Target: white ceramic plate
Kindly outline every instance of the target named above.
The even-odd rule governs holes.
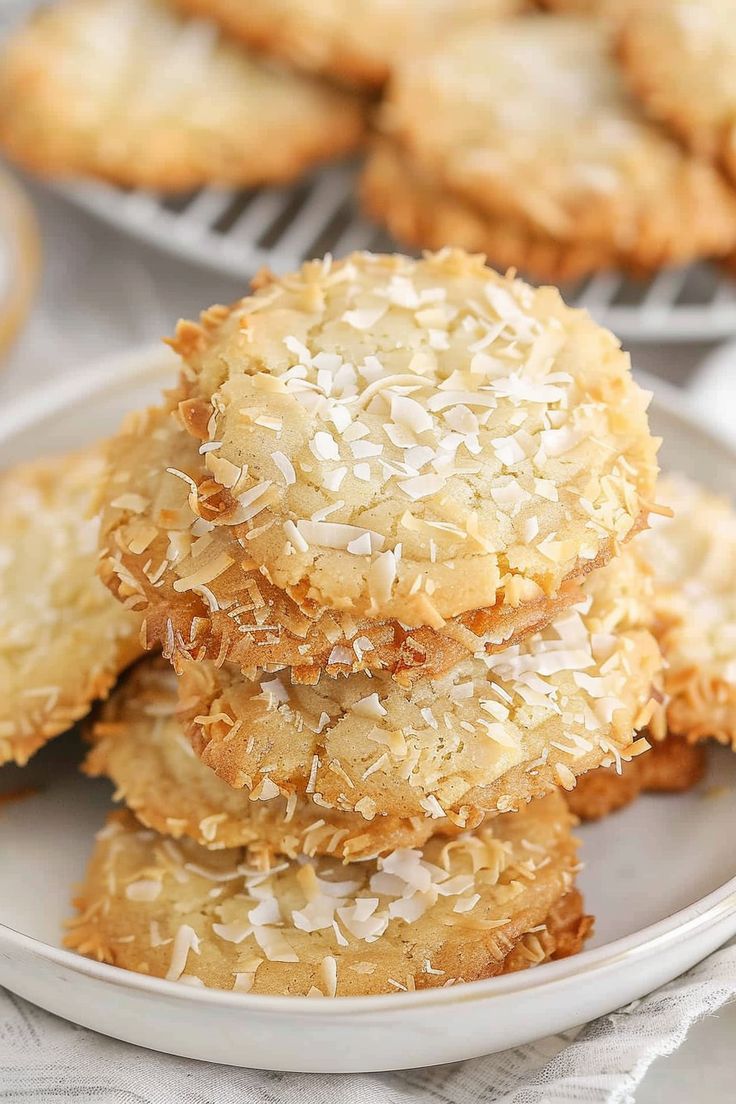
[[[80,777],[75,767],[81,750],[73,733],[56,740],[23,771],[5,767],[0,773],[0,795],[34,787],[37,792],[0,806],[0,984],[59,1015],[112,1036],[171,1053],[232,1064],[282,1070],[336,1072],[374,1071],[451,1062],[517,1045],[604,1014],[672,979],[736,933],[736,859],[732,846],[736,775],[736,755],[714,748],[709,779],[696,791],[680,797],[645,797],[621,813],[581,831],[586,868],[581,880],[588,910],[597,916],[597,934],[589,949],[574,958],[510,976],[446,989],[334,1001],[233,994],[192,988],[126,972],[83,959],[58,947],[73,885],[81,878],[95,831],[102,823],[110,798],[109,786]],[[173,358],[165,352],[149,349],[115,359],[0,411],[0,467],[44,452],[76,446],[112,431],[125,411],[151,401],[173,375]],[[663,462],[736,495],[736,456],[692,420],[683,397],[657,383],[653,417],[655,431],[664,436]]]

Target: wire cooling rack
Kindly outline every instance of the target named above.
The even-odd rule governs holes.
[[[278,274],[291,270],[303,260],[329,252],[338,257],[354,249],[395,250],[398,244],[360,214],[355,200],[357,167],[334,164],[291,186],[237,192],[209,187],[184,196],[168,197],[147,191],[125,191],[93,182],[61,185],[60,189],[67,198],[113,225],[179,256],[246,280],[265,264]],[[626,342],[644,341],[673,342],[716,340],[736,335],[736,284],[714,265],[704,264],[664,271],[649,281],[634,281],[615,273],[604,273],[563,289],[567,301],[586,308]]]

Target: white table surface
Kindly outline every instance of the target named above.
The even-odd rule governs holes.
[[[30,188],[41,222],[44,252],[43,276],[33,314],[0,374],[0,404],[11,394],[38,385],[107,354],[171,334],[178,317],[195,317],[200,309],[214,302],[230,302],[245,291],[236,281],[164,256],[101,225],[42,188]],[[685,1044],[673,1055],[658,1062],[650,1071],[636,1097],[637,1104],[706,1104],[733,1104],[736,1073],[736,1004],[694,1028]],[[711,345],[632,349],[635,364],[678,383],[686,382]]]

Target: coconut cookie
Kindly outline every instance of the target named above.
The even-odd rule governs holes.
[[[572,883],[577,863],[571,816],[556,793],[520,813],[497,818],[492,826],[450,842],[432,838],[422,849],[400,849],[374,861],[344,864],[330,858],[287,860],[269,869],[255,863],[245,848],[211,852],[188,841],[176,844],[140,827],[130,814],[114,815],[100,834],[78,903],[80,914],[67,936],[66,944],[85,954],[131,970],[189,984],[263,994],[349,996],[440,986],[479,979],[577,951],[591,926]]]
[[[501,649],[545,623],[555,610],[565,608],[580,592],[576,580],[564,585],[554,600],[545,599],[514,609],[473,611],[447,621],[440,630],[423,627],[411,630],[397,621],[357,619],[348,612],[327,611],[309,618],[288,594],[273,585],[250,559],[248,541],[232,544],[233,563],[210,582],[192,586],[192,572],[203,567],[206,575],[218,539],[208,519],[216,516],[224,492],[208,470],[196,442],[167,410],[153,409],[132,415],[109,447],[109,462],[103,488],[100,576],[122,601],[132,602],[144,616],[143,634],[148,644],[158,643],[177,667],[186,659],[221,661],[225,655],[252,678],[256,670],[290,667],[294,682],[316,682],[322,673],[336,675],[358,670],[386,670],[405,683],[417,674],[440,674],[473,652]]]
[[[461,828],[481,812],[509,811],[558,784],[571,789],[578,775],[596,766],[619,762],[637,752],[636,731],[648,721],[656,704],[652,696],[660,665],[659,650],[645,625],[650,613],[643,576],[630,553],[587,579],[583,601],[561,615],[544,630],[497,654],[468,659],[439,679],[416,679],[408,691],[386,676],[358,674],[339,679],[322,679],[317,686],[293,686],[282,673],[247,681],[232,665],[188,664],[180,684],[182,713],[197,753],[224,781],[262,797],[264,784],[268,793],[308,795],[319,806],[358,812],[370,820],[379,812],[401,817],[447,817]]]
[[[604,268],[620,267],[627,262],[613,249],[607,254],[598,243],[565,242],[530,226],[529,221],[505,216],[493,217],[459,196],[442,187],[430,174],[413,164],[397,144],[380,140],[373,143],[360,180],[360,193],[364,209],[371,218],[384,225],[397,241],[414,248],[439,248],[447,244],[475,252],[483,252],[492,264],[501,270],[511,267],[519,268],[536,280],[557,283],[578,279]]]
[[[576,816],[583,820],[597,820],[630,804],[642,793],[681,793],[690,790],[702,780],[706,765],[705,748],[689,744],[681,738],[671,735],[661,741],[653,741],[650,749],[623,764],[620,773],[610,767],[594,770],[579,778],[576,787],[565,794],[568,806]]]
[[[736,26],[732,0],[648,0],[644,3],[627,4],[618,40],[619,57],[632,87],[651,116],[668,124],[694,151],[721,162],[732,178],[736,178]]]
[[[383,0],[363,0],[349,4],[338,0],[176,0],[175,5],[187,12],[213,19],[227,32],[255,49],[278,57],[299,69],[315,72],[355,86],[378,89],[389,76],[392,68],[410,43],[412,50],[419,50],[442,37],[452,28],[487,16],[500,17],[522,10],[526,0],[419,0],[404,0],[400,3],[387,3]]]
[[[571,248],[598,249],[601,268],[613,258],[634,270],[648,270],[702,256],[729,253],[736,233],[736,199],[709,162],[682,151],[680,145],[643,116],[609,56],[609,35],[603,23],[581,17],[536,15],[495,23],[479,24],[450,36],[437,52],[409,58],[395,73],[383,114],[383,128],[419,168],[493,221],[508,219],[527,226],[529,235],[550,237]]]
[[[83,767],[92,776],[106,775],[114,782],[118,794],[144,825],[175,838],[187,837],[208,848],[246,846],[265,855],[281,853],[289,856],[327,854],[347,860],[369,857],[401,847],[422,846],[432,833],[457,834],[452,823],[439,824],[423,815],[408,820],[378,815],[369,823],[358,814],[325,809],[293,795],[287,800],[264,780],[257,795],[231,788],[196,757],[176,715],[177,696],[176,675],[165,661],[158,659],[137,665],[104,706],[89,733],[93,746]]]
[[[22,765],[53,736],[69,728],[88,712],[94,700],[106,695],[119,672],[143,651],[139,642],[140,618],[114,601],[95,575],[98,520],[90,518],[90,495],[104,465],[100,447],[70,455],[45,459],[17,467],[0,475],[0,763],[12,761]]]
[[[655,576],[655,630],[666,660],[665,686],[668,696],[667,723],[670,730],[691,740],[712,737],[736,748],[736,514],[730,502],[681,476],[667,476],[658,485],[657,500],[674,511],[673,518],[657,517],[652,528],[637,543],[650,563]]]
[[[262,573],[313,618],[328,609],[366,618],[441,629],[450,618],[483,608],[489,633],[558,599],[562,588],[603,563],[644,523],[653,489],[656,446],[645,419],[648,397],[631,379],[628,355],[586,313],[567,309],[555,288],[537,289],[489,270],[481,258],[448,249],[416,261],[400,256],[354,255],[341,262],[313,261],[288,278],[268,281],[231,309],[217,308],[203,315],[201,325],[181,324],[174,342],[184,361],[180,414],[199,442],[211,477],[223,492],[209,513],[205,555],[189,559],[190,573],[178,583],[181,593],[213,584],[246,552]]]
[[[214,183],[250,186],[291,180],[314,162],[352,149],[362,136],[363,110],[351,97],[289,72],[269,69],[220,37],[214,25],[181,18],[157,0],[64,0],[39,12],[6,43],[0,61],[0,148],[24,167],[49,175],[96,175],[127,186],[178,190]]]

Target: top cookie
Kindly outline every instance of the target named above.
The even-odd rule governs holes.
[[[263,575],[288,594],[309,616],[328,608],[371,619],[392,617],[409,626],[441,627],[446,619],[476,608],[515,609],[554,598],[566,582],[603,562],[644,523],[654,483],[656,443],[648,432],[647,397],[630,378],[629,360],[613,337],[583,313],[567,308],[554,288],[537,289],[491,271],[480,258],[447,249],[420,260],[358,253],[341,262],[318,261],[281,280],[267,279],[249,299],[203,314],[201,325],[181,323],[173,343],[184,359],[180,415],[201,444],[207,469],[223,493],[210,501],[201,530],[208,537],[177,589],[182,593],[211,585],[245,548]]]
[[[596,244],[605,260],[613,255],[629,267],[646,269],[709,254],[728,252],[736,232],[736,203],[729,189],[707,161],[696,159],[642,115],[609,56],[609,35],[603,23],[582,17],[533,15],[497,23],[484,23],[452,35],[436,53],[410,58],[395,73],[383,117],[385,129],[400,141],[419,168],[431,171],[442,184],[490,216],[523,220],[531,231],[570,243],[585,242],[590,250]],[[659,52],[659,47],[648,52],[645,60]]]
[[[45,459],[13,469],[0,476],[0,764],[11,760],[23,765],[49,738],[69,728],[88,711],[94,700],[107,694],[120,670],[141,653],[138,615],[116,603],[95,576],[97,520],[90,518],[90,496],[103,467],[102,451],[96,448],[68,456]]]
[[[294,683],[315,683],[322,674],[339,675],[361,670],[390,672],[405,685],[418,675],[438,675],[471,654],[501,650],[544,624],[578,597],[581,586],[575,581],[565,585],[554,600],[543,598],[514,609],[472,611],[450,620],[439,630],[426,627],[410,630],[394,620],[370,620],[327,610],[320,616],[306,617],[293,599],[266,579],[250,558],[246,541],[227,546],[234,562],[204,587],[181,589],[181,582],[202,564],[213,540],[207,522],[223,490],[212,478],[194,439],[183,429],[175,414],[161,407],[131,415],[110,445],[102,498],[100,575],[119,600],[134,604],[144,617],[142,635],[149,646],[156,642],[178,670],[183,660],[230,660],[245,673],[289,667]]]
[[[637,543],[652,566],[656,585],[655,594],[656,631],[666,660],[665,687],[668,696],[667,722],[671,731],[694,740],[711,737],[736,748],[736,513],[731,503],[681,476],[668,476],[659,483],[656,498],[674,511],[674,518],[656,517],[652,528]]]
[[[67,0],[39,12],[6,43],[0,62],[0,147],[27,168],[50,175],[93,174],[126,185],[172,190],[193,188],[210,182],[252,185],[290,180],[315,161],[354,148],[363,133],[363,112],[354,98],[294,74],[266,68],[237,47],[219,39],[215,25],[182,19],[157,0]]]
[[[619,36],[619,56],[633,88],[652,117],[668,123],[691,148],[709,157],[720,159],[731,176],[736,178],[736,16],[732,0],[647,0],[647,2],[627,5]]]
[[[406,0],[387,4],[384,0],[361,0],[348,4],[341,0],[174,0],[181,9],[213,19],[229,33],[255,48],[284,59],[298,68],[321,73],[344,82],[369,88],[380,87],[390,74],[393,65],[410,42],[412,50],[420,49],[428,43],[442,38],[449,28],[487,16],[506,16],[526,6],[526,0]]]

